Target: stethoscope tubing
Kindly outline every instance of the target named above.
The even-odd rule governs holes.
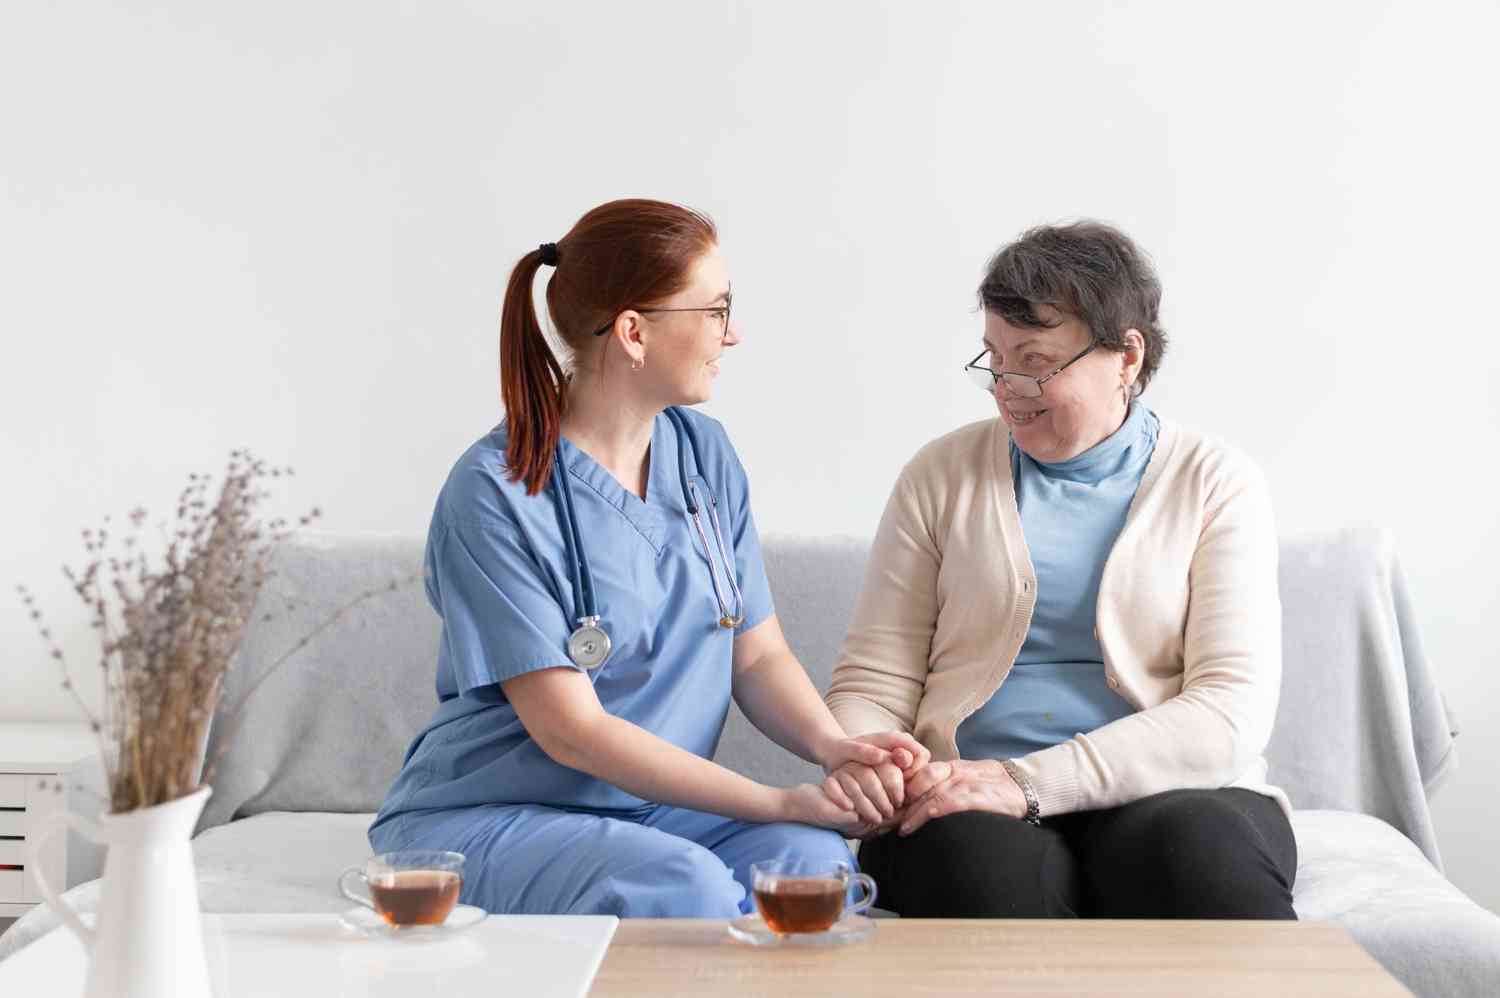
[[[703,475],[697,436],[685,417],[673,406],[664,410],[675,429],[678,442],[679,485],[686,509],[702,543],[720,613],[718,625],[728,628],[737,627],[744,619],[742,594],[737,584],[717,513],[717,499]],[[599,625],[600,619],[592,575],[578,523],[570,485],[559,448],[556,454],[553,472],[554,487],[562,516],[562,532],[570,569],[575,611],[581,614],[575,621],[581,626],[570,636],[570,653],[576,662],[586,668],[598,668],[604,660],[590,665],[578,661],[571,645],[585,631],[597,632],[608,656],[608,636]],[[709,517],[713,527],[716,544],[711,546],[704,528],[694,486],[687,471],[687,453],[689,449],[706,493]],[[723,563],[734,603],[726,600],[714,555],[715,546]]]
[[[575,610],[582,614],[577,620],[581,623],[586,619],[597,619],[597,608],[591,572],[578,528],[571,492],[566,479],[567,473],[563,466],[559,455],[554,467],[554,479],[563,507],[563,536],[570,566]]]

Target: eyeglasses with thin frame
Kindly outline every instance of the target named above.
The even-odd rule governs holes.
[[[647,307],[632,310],[642,314],[670,312],[699,312],[716,313],[721,325],[721,338],[727,337],[732,303],[732,299],[727,299],[723,305],[687,308]],[[596,337],[606,334],[614,325],[614,319],[592,334]]]
[[[988,366],[979,364],[979,360],[993,351],[985,348],[963,368],[975,385],[988,393],[993,393],[1002,380],[1013,395],[1024,398],[1036,398],[1042,396],[1042,385],[1088,354],[1099,345],[1094,342],[1062,365],[1043,377],[1037,377],[1017,372],[997,372]]]

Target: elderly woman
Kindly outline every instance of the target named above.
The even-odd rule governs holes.
[[[995,400],[999,417],[964,426],[926,445],[902,470],[879,526],[862,594],[826,701],[849,735],[910,731],[932,752],[933,762],[899,780],[891,767],[845,766],[829,776],[850,794],[870,827],[860,864],[878,880],[881,904],[909,917],[1110,917],[1291,919],[1297,852],[1285,796],[1266,782],[1265,748],[1276,712],[1280,671],[1277,542],[1267,488],[1258,469],[1240,452],[1152,413],[1139,400],[1162,361],[1166,341],[1158,320],[1160,285],[1146,258],[1125,235],[1099,223],[1033,229],[993,257],[978,292],[985,319],[983,350],[965,369]]]

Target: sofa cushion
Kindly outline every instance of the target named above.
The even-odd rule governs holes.
[[[1500,917],[1480,907],[1440,874],[1413,843],[1385,822],[1363,814],[1325,810],[1296,811],[1293,822],[1299,849],[1299,870],[1294,892],[1295,907],[1302,920],[1333,920],[1341,924],[1402,983],[1419,996],[1500,996]]]

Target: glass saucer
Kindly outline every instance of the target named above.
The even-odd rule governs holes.
[[[366,936],[392,938],[419,939],[435,939],[444,938],[476,925],[487,917],[487,912],[480,908],[463,904],[457,904],[443,923],[436,925],[415,925],[401,926],[389,924],[378,914],[372,910],[361,906],[348,909],[340,914],[339,921],[348,930]]]
[[[827,930],[816,933],[798,933],[779,935],[771,931],[759,913],[734,918],[728,925],[728,934],[737,940],[751,945],[767,947],[836,946],[857,942],[866,939],[875,932],[874,920],[862,915],[847,914]]]

